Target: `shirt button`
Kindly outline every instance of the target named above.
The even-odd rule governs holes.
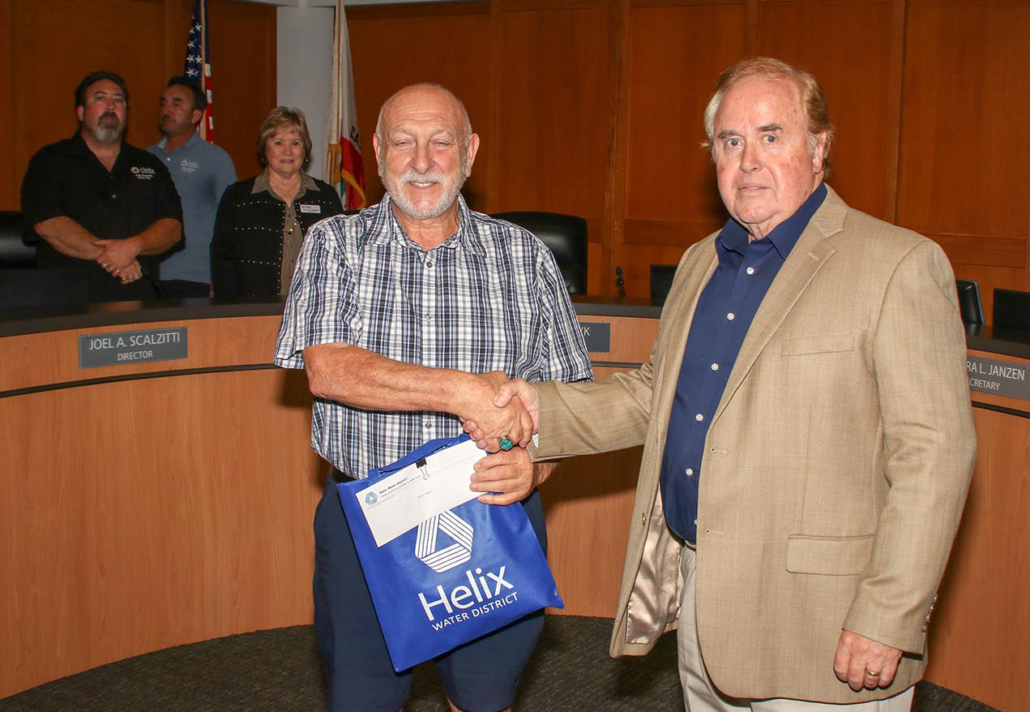
[[[697,422],[701,422],[705,419],[704,418],[703,414],[699,413],[695,415],[695,419]]]
[[[117,194],[116,193],[112,193],[110,197],[113,199],[115,199],[117,198]]]
[[[727,314],[727,319],[731,321],[734,320],[735,316],[735,314],[731,312]]]
[[[698,524],[698,520],[696,518],[693,522],[693,523],[696,528]]]
[[[753,275],[755,271],[753,267],[749,267],[746,269],[746,273],[749,275]]]
[[[424,425],[424,429],[429,430],[431,430],[433,426],[431,422],[425,422]]]
[[[688,468],[684,471],[687,476],[691,476],[695,473],[694,472],[692,468]]]
[[[718,371],[719,369],[719,364],[717,363],[712,363],[711,366],[711,370],[714,371]]]
[[[427,269],[432,269],[434,265],[433,262],[429,261],[427,261],[425,265]]]

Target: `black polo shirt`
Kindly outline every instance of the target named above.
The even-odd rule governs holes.
[[[39,267],[74,267],[90,271],[90,302],[157,298],[155,284],[158,277],[158,256],[138,256],[145,277],[124,286],[93,261],[74,258],[58,252],[31,229],[38,223],[56,217],[68,217],[101,239],[124,239],[140,233],[159,219],[170,218],[182,221],[180,200],[168,171],[158,158],[124,142],[111,172],[100,162],[77,131],[74,137],[43,147],[30,161],[21,189],[22,213],[30,235],[38,241],[37,250]]]

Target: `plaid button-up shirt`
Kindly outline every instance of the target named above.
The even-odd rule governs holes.
[[[529,381],[579,381],[593,378],[588,355],[569,297],[552,254],[537,238],[522,228],[470,210],[459,195],[460,228],[447,242],[427,251],[409,239],[395,218],[388,195],[382,202],[353,216],[337,216],[315,224],[307,234],[292,282],[273,362],[286,368],[304,368],[302,350],[313,345],[344,342],[405,363],[477,373],[499,370]],[[365,477],[369,469],[390,464],[429,439],[460,435],[462,426],[454,415],[431,412],[380,412],[363,410],[318,398],[313,406],[312,448],[341,471],[355,477]]]

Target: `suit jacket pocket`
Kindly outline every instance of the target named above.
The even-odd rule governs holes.
[[[855,346],[855,334],[849,333],[847,334],[830,334],[785,340],[781,342],[781,355],[788,356],[827,353],[844,352],[853,350]]]
[[[864,571],[869,561],[873,542],[873,534],[860,536],[836,537],[789,535],[788,540],[786,568],[791,573],[829,575],[858,575]]]

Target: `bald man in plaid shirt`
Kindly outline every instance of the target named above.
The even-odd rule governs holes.
[[[551,253],[539,240],[521,228],[470,210],[459,194],[480,146],[461,101],[440,86],[421,84],[405,88],[383,103],[373,142],[380,176],[388,192],[381,203],[353,216],[332,218],[314,225],[307,236],[292,283],[275,356],[277,366],[306,369],[314,396],[312,447],[334,466],[315,516],[316,562],[314,585],[316,634],[328,681],[328,707],[335,712],[397,712],[410,693],[410,672],[394,673],[334,486],[336,481],[367,476],[367,470],[389,464],[430,439],[458,436],[462,431],[460,419],[475,420],[495,441],[506,437],[517,446],[480,460],[471,485],[485,504],[522,504],[546,553],[546,532],[537,485],[549,476],[554,463],[532,464],[525,450],[533,423],[518,401],[500,410],[491,405],[497,386],[507,379],[578,381],[593,378],[588,356],[565,286]],[[452,710],[491,712],[510,709],[517,684],[543,625],[542,611],[436,660]]]

